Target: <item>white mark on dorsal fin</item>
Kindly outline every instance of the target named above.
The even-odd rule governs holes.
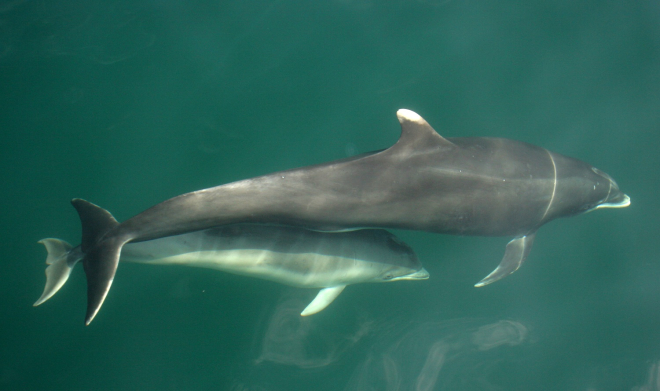
[[[418,114],[410,110],[406,109],[399,109],[397,112],[397,116],[400,122],[403,123],[404,121],[419,122],[423,121],[425,122],[422,117]]]
[[[401,136],[396,144],[391,149],[399,149],[414,150],[430,148],[454,148],[455,144],[444,138],[439,134],[418,114],[410,110],[404,109],[397,110],[397,116],[402,128]]]

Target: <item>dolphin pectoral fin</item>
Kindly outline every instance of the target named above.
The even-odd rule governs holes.
[[[326,308],[329,304],[333,302],[338,295],[342,292],[346,285],[341,285],[343,286],[338,286],[321,289],[313,301],[301,312],[301,316],[307,316],[315,314],[321,311]]]
[[[43,292],[41,296],[32,306],[38,306],[54,295],[66,282],[72,270],[67,261],[67,254],[72,249],[71,245],[64,241],[57,239],[49,238],[38,241],[45,246],[48,253],[46,262],[49,266],[45,270],[47,281]]]
[[[475,287],[482,287],[499,280],[518,270],[526,259],[531,249],[535,236],[535,232],[524,236],[516,237],[507,244],[504,256],[501,262],[497,268],[487,276],[475,285]]]

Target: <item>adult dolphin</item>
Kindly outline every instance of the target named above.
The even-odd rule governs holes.
[[[476,285],[482,286],[502,278],[518,269],[528,255],[537,229],[555,218],[575,215],[599,208],[628,206],[630,201],[609,175],[585,163],[520,141],[494,138],[442,138],[419,114],[403,109],[396,112],[403,131],[397,143],[388,149],[347,159],[275,173],[185,194],[169,199],[119,224],[108,212],[79,198],[72,201],[80,216],[82,225],[82,248],[86,255],[83,261],[88,285],[88,304],[85,322],[89,324],[101,306],[111,285],[123,245],[129,242],[147,240],[234,223],[263,223],[299,226],[314,230],[335,231],[372,227],[408,229],[460,235],[514,236],[498,268]]]
[[[121,254],[121,261],[134,262],[157,265],[181,265],[211,269],[273,281],[295,287],[321,289],[317,296],[302,312],[302,316],[312,315],[326,308],[343,290],[347,285],[369,282],[384,282],[427,279],[429,275],[411,248],[392,234],[384,230],[372,229],[338,233],[324,233],[293,227],[247,224],[235,224],[147,241],[127,244]],[[73,247],[61,239],[48,238],[40,241],[48,251],[46,275],[47,279],[43,293],[34,305],[40,305],[54,295],[66,282],[73,268],[85,256],[80,246]]]

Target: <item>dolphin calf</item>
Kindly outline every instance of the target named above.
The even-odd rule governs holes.
[[[581,161],[519,141],[497,138],[443,138],[417,113],[403,109],[396,112],[402,129],[400,139],[388,149],[337,161],[279,172],[180,195],[156,205],[120,224],[106,211],[84,200],[76,199],[72,201],[81,218],[83,260],[88,286],[88,305],[85,321],[88,325],[103,303],[113,280],[122,247],[128,242],[149,240],[234,223],[259,223],[288,225],[323,231],[339,231],[366,228],[395,228],[461,235],[510,236],[515,238],[507,245],[504,257],[497,268],[476,286],[482,286],[500,279],[518,269],[528,255],[538,227],[557,218],[575,215],[599,208],[617,208],[629,206],[630,200],[609,175]]]
[[[226,272],[269,280],[296,287],[321,289],[317,296],[302,312],[302,316],[312,315],[324,309],[342,292],[346,285],[359,283],[427,279],[429,275],[411,248],[392,234],[384,230],[372,229],[338,233],[315,232],[300,228],[247,224],[236,224],[143,242],[127,244],[122,251],[121,261],[163,265],[182,265],[220,270]],[[47,280],[42,296],[34,303],[35,307],[52,297],[66,282],[73,268],[85,256],[80,246],[74,248],[63,240],[50,238],[40,241],[48,251],[46,276]]]

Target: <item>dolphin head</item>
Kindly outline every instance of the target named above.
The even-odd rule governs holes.
[[[619,188],[617,184],[609,175],[594,167],[592,167],[592,171],[599,176],[605,179],[609,183],[607,194],[602,198],[591,208],[586,211],[588,212],[596,209],[605,208],[623,208],[630,205],[630,197],[623,193]]]
[[[557,171],[556,192],[554,199],[556,210],[563,216],[570,216],[585,213],[602,208],[622,208],[630,205],[630,197],[623,193],[612,177],[600,170],[576,159],[567,158],[562,161],[557,161]]]
[[[391,251],[397,254],[394,261],[376,277],[376,282],[385,282],[401,280],[414,280],[429,279],[429,274],[422,265],[414,251],[411,247],[396,236],[386,231],[382,231],[387,234],[386,238],[387,246]]]

